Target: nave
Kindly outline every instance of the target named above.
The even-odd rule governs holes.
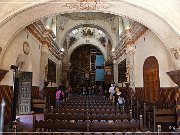
[[[37,132],[41,133],[47,132],[69,134],[77,133],[86,134],[95,134],[99,131],[99,134],[116,134],[121,135],[121,133],[126,135],[136,134],[134,135],[143,134],[156,134],[145,128],[143,124],[143,120],[142,115],[138,118],[134,118],[137,112],[131,111],[128,102],[123,108],[118,108],[108,99],[101,95],[75,95],[77,96],[72,96],[63,104],[54,108],[52,107],[48,110],[47,108],[46,112],[39,114],[37,112],[33,115],[26,116],[22,115],[16,117],[21,119],[19,120],[24,122],[20,124],[24,127],[23,132]],[[171,134],[166,132],[172,131],[167,127],[163,127],[162,125],[162,129],[157,130],[160,134],[160,130],[164,134]],[[28,119],[29,116],[29,120]]]
[[[0,102],[1,106],[0,111],[0,132],[16,131],[18,132],[37,131],[60,132],[66,132],[92,133],[101,131],[104,133],[113,132],[156,132],[161,130],[163,132],[180,132],[180,49],[179,45],[180,41],[180,5],[179,0],[151,0],[147,1],[139,0],[58,0],[42,0],[37,2],[33,0],[7,0],[4,2],[0,2],[0,43]],[[120,88],[125,94],[126,105],[120,109],[114,106],[111,100],[104,97],[103,93],[107,93],[112,83]],[[60,107],[56,108],[56,90],[62,84],[65,95],[71,88],[74,95],[70,96]],[[84,89],[90,90],[90,95],[82,94]],[[37,126],[48,126],[49,127],[39,127]]]

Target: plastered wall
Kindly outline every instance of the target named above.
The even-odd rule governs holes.
[[[149,57],[150,56],[155,56],[158,61],[159,67],[159,73],[160,83],[160,87],[172,87],[176,86],[172,81],[168,75],[165,73],[167,72],[175,69],[175,66],[172,61],[173,61],[171,56],[168,51],[168,50],[163,44],[160,40],[153,32],[149,30],[141,37],[136,42],[132,48],[131,51],[127,52],[127,54],[122,57],[124,58],[121,57],[117,60],[119,64],[121,60],[123,60],[125,57],[130,63],[130,72],[130,79],[131,83],[133,81],[135,87],[144,87],[143,80],[143,67],[145,59]],[[123,85],[119,83],[119,87]]]
[[[175,69],[174,65],[171,62],[172,60],[170,55],[167,49],[159,39],[152,31],[148,31],[144,36],[140,38],[138,42],[135,45],[134,51],[135,49],[134,58],[134,64],[135,86],[138,87],[143,87],[143,67],[145,59],[150,56],[155,56],[158,61],[159,65],[159,73],[160,83],[160,87],[174,87],[175,85],[171,80],[169,76],[165,73],[167,72]]]
[[[39,78],[40,64],[41,46],[27,31],[23,30],[20,32],[19,32],[11,42],[5,53],[2,64],[2,67],[0,68],[5,69],[10,71],[5,75],[4,79],[0,82],[1,85],[8,85],[12,86],[13,82],[13,73],[10,69],[10,66],[13,65],[17,65],[16,61],[17,61],[18,56],[20,56],[20,55],[25,58],[25,64],[23,67],[22,71],[33,72],[33,78],[32,85],[35,86],[39,86]],[[30,51],[28,55],[24,54],[23,49],[23,43],[26,42],[29,44],[30,50]]]
[[[11,65],[17,65],[17,60],[19,55],[20,56],[24,59],[25,63],[25,64],[22,69],[22,71],[33,72],[33,75],[32,86],[40,86],[42,82],[42,77],[41,75],[45,72],[43,68],[41,67],[41,63],[46,63],[47,65],[48,58],[52,60],[57,64],[56,71],[56,83],[53,83],[52,86],[58,86],[60,82],[60,67],[61,61],[57,60],[48,50],[47,53],[47,57],[42,59],[42,47],[41,43],[36,40],[37,39],[27,32],[29,31],[23,30],[17,34],[10,44],[6,51],[2,62],[2,66],[1,69],[9,70],[9,72],[5,75],[4,79],[0,82],[0,85],[7,85],[12,86],[13,84],[13,71],[9,69]],[[28,43],[30,47],[30,51],[28,55],[24,54],[23,49],[23,43],[26,42]]]

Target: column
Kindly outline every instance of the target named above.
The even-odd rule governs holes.
[[[130,26],[129,18],[125,17],[122,17],[124,25],[125,30],[127,30]]]
[[[124,26],[122,17],[119,17],[119,35],[121,35],[121,34],[124,30]]]
[[[62,67],[62,72],[63,70],[62,77],[63,78],[62,81],[63,85],[64,85],[68,86],[69,84],[69,79],[68,81],[69,77],[68,75],[69,75],[70,64],[71,66],[70,62],[63,62]]]
[[[40,72],[39,79],[40,79],[39,84],[39,93],[41,98],[43,95],[43,90],[45,86],[45,84],[44,86],[45,82],[47,82],[48,67],[48,59],[49,51],[47,46],[45,45],[44,44],[41,48],[41,55],[40,66],[40,70],[39,68]]]
[[[60,22],[59,24],[60,20],[60,17],[58,16],[56,16],[56,20],[57,18],[56,23],[57,21],[56,26],[56,40],[55,41],[59,48],[60,46],[60,40],[59,42],[60,38],[59,40],[60,31],[59,26],[60,28]]]
[[[52,27],[53,16],[49,16],[51,17],[47,17],[46,26],[47,29],[51,29]]]
[[[118,65],[117,61],[113,60],[113,69],[114,79],[115,85],[118,85]]]
[[[132,89],[135,93],[135,78],[134,71],[135,73],[134,68],[134,64],[135,66],[134,61],[134,53],[135,55],[134,47],[133,46],[129,46],[129,48],[128,46],[126,50],[127,58],[127,62],[126,60],[127,64],[126,62],[127,69],[129,80],[127,80],[130,84],[130,86],[128,87],[132,88]]]
[[[57,78],[56,82],[58,87],[59,85],[60,87],[60,85],[62,81],[62,60],[60,60],[57,65],[56,67],[57,71],[56,69],[57,73],[56,71]]]

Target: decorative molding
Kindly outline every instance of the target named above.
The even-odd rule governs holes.
[[[120,37],[120,41],[119,44],[115,50],[116,60],[121,56],[126,53],[126,49],[130,46],[134,45],[137,40],[145,34],[145,33],[148,29],[148,28],[141,24],[135,21],[130,27],[131,28],[127,31],[125,31],[120,35],[119,39]]]
[[[170,54],[171,52],[173,54],[175,59],[178,60],[180,57],[180,49],[175,48],[171,48],[170,50]]]
[[[68,13],[60,15],[61,18],[64,17],[63,20],[64,23],[67,23],[68,19],[75,20],[75,21],[79,20],[83,20],[87,21],[92,20],[92,21],[99,20],[108,20],[106,21],[110,23],[114,20],[115,16],[115,15],[107,13],[106,14],[104,13],[88,12],[76,12],[74,13]]]
[[[66,7],[70,9],[83,10],[94,10],[107,9],[111,7],[112,5],[108,2],[106,1],[108,0],[76,0],[76,2],[72,3],[67,3],[64,5],[62,5],[62,7]]]
[[[43,45],[47,46],[49,50],[58,60],[63,59],[64,53],[61,51],[60,50],[56,43],[53,39],[54,35],[52,31],[50,30],[46,30],[45,27],[41,21],[36,21],[38,22],[35,22],[26,27],[26,28],[39,42]]]

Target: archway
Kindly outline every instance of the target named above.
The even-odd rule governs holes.
[[[89,86],[98,85],[103,83],[104,79],[104,72],[103,74],[104,68],[104,57],[101,52],[98,48],[92,45],[88,44],[84,44],[74,50],[71,56],[70,62],[71,62],[70,82],[71,85],[79,85],[88,87]]]
[[[151,9],[149,9],[141,3],[137,4],[131,3],[124,1],[119,2],[115,2],[112,0],[104,3],[98,2],[98,6],[94,7],[93,9],[95,3],[91,2],[89,7],[85,7],[90,4],[83,3],[79,3],[79,1],[75,0],[74,1],[74,3],[64,2],[48,2],[50,1],[43,3],[30,3],[25,6],[26,7],[21,6],[21,9],[12,10],[11,14],[7,14],[3,16],[2,15],[0,32],[2,33],[0,41],[2,49],[0,63],[2,62],[3,56],[5,52],[8,45],[15,35],[26,26],[31,23],[40,18],[54,14],[56,14],[68,12],[76,12],[78,11],[83,12],[88,10],[88,11],[92,12],[96,11],[99,12],[110,13],[118,15],[123,15],[128,17],[136,21],[141,23],[146,26],[154,32],[161,40],[167,48],[169,50],[170,48],[174,48],[178,47],[179,39],[178,33],[177,35],[172,28],[173,26],[168,24],[168,23],[162,16],[158,15]],[[175,64],[174,58],[173,56],[172,60]],[[47,12],[39,12],[41,11],[49,11]],[[175,67],[179,67],[177,63]],[[151,21],[148,20],[153,20],[153,24]],[[31,14],[31,16],[28,15]],[[102,5],[105,4],[104,6]]]
[[[74,50],[84,44],[87,44],[95,46],[100,50],[103,55],[106,61],[108,58],[107,53],[104,47],[96,40],[89,39],[89,42],[91,43],[87,43],[86,40],[86,38],[85,38],[81,40],[80,40],[73,45],[73,46],[69,48],[68,52],[69,60]]]
[[[159,92],[160,88],[159,71],[159,65],[157,59],[153,56],[151,56],[147,58],[146,59],[143,66],[143,72],[144,88],[144,100],[145,102],[156,103],[156,101],[158,101]]]

